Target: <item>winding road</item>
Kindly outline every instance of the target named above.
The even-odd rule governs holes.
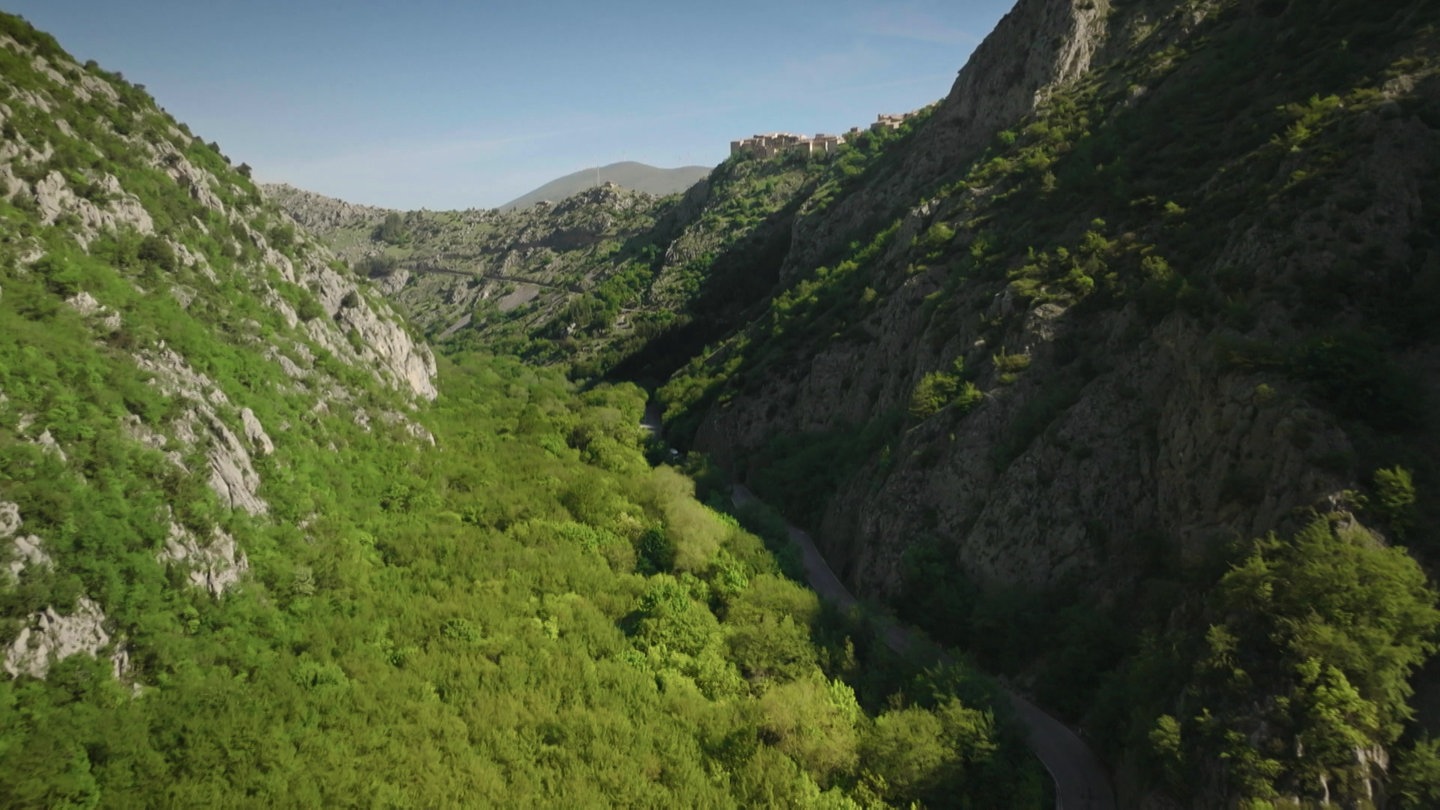
[[[1014,691],[1005,688],[1019,720],[1025,725],[1028,745],[1055,782],[1056,810],[1113,810],[1116,805],[1106,769],[1096,755],[1075,732]],[[821,597],[847,610],[858,602],[834,573],[808,533],[787,524],[791,539],[802,552],[804,570],[810,585]],[[905,655],[923,641],[918,631],[884,615],[878,622],[882,640],[892,651]],[[732,488],[732,499],[737,506],[759,500],[745,485],[735,484]]]

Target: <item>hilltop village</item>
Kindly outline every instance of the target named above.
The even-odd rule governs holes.
[[[862,127],[853,127],[844,135],[817,134],[813,137],[789,133],[756,134],[748,138],[732,141],[730,152],[731,156],[743,153],[753,154],[760,157],[769,157],[785,152],[797,151],[806,155],[827,154],[834,151],[849,138],[854,138],[862,133]],[[873,131],[898,128],[915,113],[898,114],[880,114],[870,128]]]

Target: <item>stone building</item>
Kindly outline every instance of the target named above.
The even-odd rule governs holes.
[[[812,137],[788,133],[757,134],[745,139],[731,141],[730,155],[745,153],[763,157],[770,157],[789,151],[798,151],[806,155],[831,154],[849,139],[853,140],[863,133],[862,127],[853,127],[844,135],[831,135],[820,133]],[[880,114],[870,127],[871,131],[878,132],[885,129],[897,129],[916,113],[912,112],[899,114]]]
[[[834,151],[845,142],[844,136],[819,134],[812,137],[788,133],[758,134],[748,138],[731,142],[731,154],[749,153],[762,157],[769,157],[789,151],[798,151],[806,155],[827,154]]]

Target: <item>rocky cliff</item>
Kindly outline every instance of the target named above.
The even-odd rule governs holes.
[[[1421,179],[1433,165],[1436,134],[1412,108],[1430,98],[1432,77],[1393,68],[1351,79],[1369,103],[1346,105],[1345,151],[1323,182],[1292,188],[1315,157],[1262,140],[1251,155],[1214,154],[1207,185],[1165,188],[1172,213],[1093,223],[1116,206],[1063,198],[1064,191],[1030,187],[1025,177],[984,178],[972,157],[1003,126],[1025,132],[1055,125],[1044,99],[1069,91],[1113,116],[1160,114],[1185,87],[1183,65],[1170,64],[1154,89],[1127,83],[1114,63],[1089,72],[1090,59],[1106,40],[1151,30],[1149,49],[1186,51],[1203,36],[1257,36],[1275,23],[1224,3],[1194,7],[1168,19],[1086,3],[1021,3],[976,54],[899,165],[916,177],[959,179],[960,191],[932,198],[907,212],[867,277],[880,300],[854,319],[855,330],[778,364],[753,387],[708,413],[696,443],[733,460],[777,433],[802,434],[862,423],[886,411],[903,409],[925,373],[962,366],[987,396],[964,415],[947,410],[907,428],[883,467],[870,469],[833,500],[824,535],[850,539],[840,556],[863,589],[879,593],[899,586],[897,544],[929,530],[954,538],[962,564],[988,578],[1044,585],[1128,558],[1107,545],[1156,531],[1173,540],[1186,558],[1199,558],[1208,544],[1282,527],[1292,512],[1332,502],[1365,471],[1329,463],[1355,454],[1341,415],[1315,401],[1313,387],[1235,357],[1230,344],[1305,341],[1310,326],[1293,302],[1266,292],[1303,289],[1372,257],[1386,267],[1351,283],[1370,292],[1392,273],[1427,284],[1428,200]],[[1181,308],[1157,314],[1117,294],[1103,304],[1072,292],[1025,285],[1044,253],[1082,254],[1086,240],[1102,242],[1108,265],[1184,252],[1173,272],[1251,310],[1236,320]],[[1246,183],[1290,193],[1278,200],[1256,193],[1225,221],[1185,223],[1186,213],[1225,193],[1227,163],[1254,171]],[[819,232],[849,232],[852,211],[889,192],[876,186],[797,224],[796,244],[823,244]],[[1006,208],[999,198],[1029,194],[1069,206],[1040,232],[1034,222],[985,221]],[[1390,359],[1428,389],[1433,358],[1429,341],[1411,341]],[[983,257],[999,278],[974,278],[971,255],[993,239],[1027,251]],[[1062,169],[1103,170],[1089,154],[1049,157],[1052,183]],[[1364,318],[1358,301],[1323,314],[1340,328]],[[808,274],[806,251],[794,250],[786,270]],[[951,232],[940,257],[922,236]],[[1031,40],[1053,44],[1046,59],[1018,45]],[[1216,237],[1202,246],[1181,239],[1186,228]],[[1099,521],[1110,541],[1086,538],[1085,525]],[[1176,133],[1170,149],[1181,152],[1198,131]],[[1155,204],[1153,195],[1118,201],[1137,208]],[[1244,274],[1245,289],[1229,283],[1225,273]]]
[[[411,322],[433,338],[445,341],[463,330],[483,330],[494,321],[506,321],[512,330],[533,327],[554,318],[574,294],[597,285],[596,269],[612,270],[631,256],[618,250],[629,239],[653,226],[657,200],[652,196],[607,185],[582,192],[558,203],[545,203],[510,212],[487,210],[398,212],[352,204],[286,186],[269,186],[264,191],[298,224],[317,234],[358,272],[370,277]]]
[[[297,223],[311,229],[358,272],[368,276],[407,317],[435,341],[453,346],[473,344],[520,354],[538,363],[572,362],[587,374],[604,373],[623,361],[639,376],[657,377],[732,326],[739,312],[762,298],[777,281],[799,207],[821,181],[838,176],[840,165],[792,156],[777,161],[726,164],[679,197],[659,198],[607,184],[561,200],[507,213],[488,210],[396,212],[358,206],[280,185],[265,190]]]
[[[850,194],[819,215],[800,216],[795,225],[794,249],[786,263],[785,276],[792,280],[824,261],[827,255],[854,238],[855,234],[889,221],[897,208],[913,204],[935,188],[938,180],[959,174],[997,134],[1037,108],[1054,90],[1077,80],[1089,70],[1093,58],[1108,40],[1110,3],[1106,0],[1055,2],[1048,0],[1021,0],[997,25],[970,57],[930,121],[917,133],[913,145],[895,156],[895,165],[869,179],[863,194]]]
[[[1056,609],[1158,615],[1155,633],[1193,614],[1236,547],[1252,538],[1297,532],[1319,513],[1434,553],[1433,537],[1397,525],[1376,508],[1378,471],[1402,468],[1430,481],[1440,345],[1428,320],[1436,305],[1435,175],[1440,139],[1433,11],[1414,3],[1362,10],[1356,3],[1094,3],[1021,1],[963,69],[951,93],[879,172],[836,201],[808,202],[797,218],[780,289],[768,310],[681,372],[663,391],[674,428],[812,524],[838,570],[861,593],[905,605],[934,576],[983,593],[1051,594]],[[1371,796],[1385,777],[1361,756],[1357,790]],[[1313,780],[1291,790],[1330,794]],[[1344,54],[1322,70],[1319,54]]]

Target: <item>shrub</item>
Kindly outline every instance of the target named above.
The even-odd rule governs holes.
[[[400,214],[396,212],[390,212],[385,218],[381,225],[377,226],[372,235],[373,240],[393,245],[399,245],[404,241],[406,236]]]
[[[922,377],[912,392],[909,407],[909,414],[917,420],[924,420],[937,413],[956,396],[959,390],[959,379],[955,375],[939,371],[928,373]]]
[[[281,224],[277,224],[270,229],[267,235],[271,246],[278,250],[283,251],[287,250],[293,247],[295,243],[295,230],[292,226]]]
[[[307,296],[302,299],[297,309],[297,315],[303,321],[310,321],[325,315],[325,310],[318,300],[311,296]]]
[[[174,272],[177,265],[177,259],[173,248],[167,240],[160,236],[150,235],[143,239],[137,251],[137,258],[167,272]]]

